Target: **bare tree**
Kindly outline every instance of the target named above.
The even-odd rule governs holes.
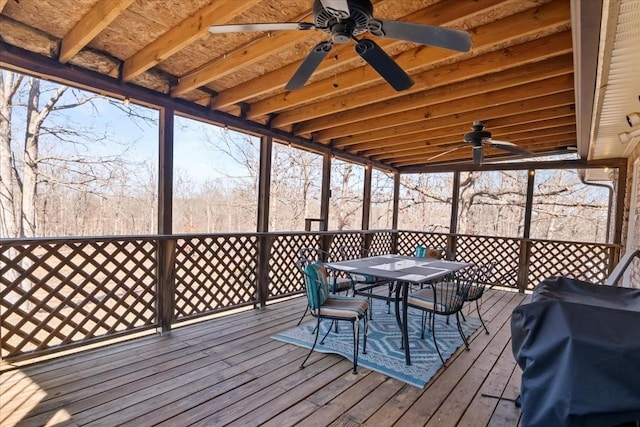
[[[92,124],[99,113],[97,105],[110,104],[120,109],[138,126],[144,122],[154,123],[156,119],[140,110],[105,98],[99,95],[44,82],[36,78],[27,78],[13,72],[1,71],[0,76],[0,219],[2,224],[1,235],[5,237],[31,237],[48,230],[69,233],[88,233],[98,224],[104,224],[94,218],[81,218],[82,215],[92,215],[114,185],[108,183],[122,182],[122,177],[130,176],[132,162],[126,159],[129,145],[115,142],[109,138],[108,129],[98,130]],[[64,209],[75,203],[77,208],[69,218],[75,223],[68,227],[59,227],[52,223],[53,205],[49,200],[58,202],[58,208]],[[94,148],[108,144],[110,154]],[[40,220],[44,222],[46,213],[47,228],[38,230]],[[39,196],[40,191],[46,192],[47,200]],[[80,116],[79,123],[74,122],[77,110]],[[105,230],[98,225],[96,229]]]

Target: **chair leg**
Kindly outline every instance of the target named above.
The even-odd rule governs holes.
[[[438,354],[441,360],[443,365],[446,366],[445,361],[439,349],[435,334],[435,316],[434,314],[431,318],[431,325],[432,337]]]
[[[359,343],[359,321],[360,320],[356,319],[352,321],[353,329],[354,349],[353,360],[353,374],[357,374],[358,351]]]
[[[364,354],[368,354],[366,352],[367,341],[367,337],[369,325],[367,317],[365,312],[365,315],[363,316],[364,320],[364,336],[363,349],[362,353]]]
[[[314,342],[309,352],[303,361],[300,366],[300,369],[303,369],[306,362],[310,356],[314,349],[317,343],[319,334],[320,332],[319,325],[320,327],[320,319],[319,317],[317,323],[316,328],[316,332]]]
[[[460,310],[460,314],[462,317],[463,321],[467,322],[466,321],[466,319],[462,311],[463,310]]]
[[[427,314],[425,311],[421,311],[421,339],[424,339],[424,334],[426,326]]]
[[[335,321],[336,325],[336,332],[337,330],[337,321],[333,320],[332,320],[332,322],[329,326],[329,327],[323,337],[321,341],[319,342],[322,344],[324,344],[324,341],[328,335],[331,330],[331,329],[334,324]],[[319,328],[319,323],[318,326]]]
[[[308,309],[309,309],[308,304],[302,316],[299,320],[296,326],[299,326],[306,315],[308,311]]]
[[[465,345],[466,350],[470,350],[468,343],[468,341],[461,326],[460,319],[457,311],[456,314],[456,320],[459,333]]]
[[[489,334],[489,332],[481,316],[479,306],[479,302],[478,304],[479,299],[476,299],[476,307],[478,315],[486,334]]]

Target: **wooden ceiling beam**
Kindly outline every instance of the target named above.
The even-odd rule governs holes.
[[[626,166],[627,159],[623,158],[611,158],[609,159],[588,160],[584,159],[571,160],[549,161],[532,160],[513,163],[487,163],[480,165],[475,165],[469,162],[428,164],[414,165],[403,167],[399,170],[401,174],[432,173],[448,173],[456,171],[488,171],[511,170],[525,170],[534,169],[538,170],[561,169],[584,169],[603,168],[607,167],[612,168],[621,168]]]
[[[60,50],[58,58],[59,62],[66,63],[83,48],[125,10],[129,7],[134,0],[100,0],[74,26],[66,35],[61,42]]]
[[[397,105],[420,97],[418,93],[459,82],[534,63],[555,57],[570,54],[572,50],[572,37],[570,31],[564,31],[549,36],[480,55],[464,60],[425,71],[412,77],[416,83],[408,91],[398,92],[385,83],[356,92],[311,104],[303,108],[286,111],[278,115],[272,122],[272,126],[281,127],[296,123],[296,130],[302,134],[320,130],[313,127],[315,123],[323,123],[324,120],[310,121],[325,116],[330,116],[329,121],[338,118],[348,120],[345,115],[366,115],[368,110],[360,107],[369,106],[369,111],[380,106]],[[568,63],[573,66],[571,55]],[[530,66],[525,72],[532,71]]]
[[[465,132],[470,132],[470,126],[466,126],[456,125],[456,126],[437,130],[432,132],[428,131],[422,134],[413,134],[408,138],[389,139],[387,144],[382,144],[381,141],[376,141],[376,145],[364,145],[357,147],[351,147],[349,151],[365,156],[369,157],[391,152],[397,152],[414,149],[418,145],[429,148],[430,147],[441,152],[451,148],[452,143],[457,144],[461,143]],[[503,127],[494,127],[488,128],[497,140],[505,140],[512,141],[523,133],[539,132],[543,135],[555,131],[559,128],[570,126],[575,130],[575,116],[566,116],[537,122],[533,122]]]
[[[129,82],[139,75],[163,61],[197,39],[207,34],[208,27],[212,25],[225,24],[234,17],[244,12],[260,2],[260,0],[226,1],[221,0],[215,0],[169,30],[157,39],[143,48],[124,62],[122,69],[122,80]]]
[[[556,0],[552,2],[473,29],[472,34],[474,49],[484,46],[490,46],[499,42],[504,43],[510,40],[520,40],[528,34],[539,33],[544,27],[551,27],[556,28],[570,25],[570,14],[567,4],[569,0]],[[281,94],[253,103],[248,113],[248,117],[252,118],[296,107],[316,101],[330,93],[336,94],[336,90],[333,86],[333,77],[312,83],[298,90]],[[404,52],[394,58],[398,65],[410,74],[424,68],[428,65],[461,54],[449,50],[421,46]],[[369,86],[373,83],[384,81],[372,67],[365,65],[340,74],[340,85],[337,91],[345,93],[361,87]]]
[[[402,20],[416,22],[431,25],[438,25],[447,24],[452,25],[479,14],[489,12],[503,2],[499,0],[482,0],[478,1],[458,0],[452,0],[445,2],[440,2],[403,17]],[[303,61],[302,59],[266,74],[256,80],[252,80],[221,92],[212,101],[211,106],[215,109],[224,109],[234,104],[284,88],[286,83]],[[332,57],[337,55],[340,61],[323,61],[315,71],[315,75],[334,69],[362,61],[360,57],[356,54],[352,44],[336,45],[331,53]],[[396,40],[381,38],[375,41],[385,50],[404,42]],[[331,87],[331,91],[335,91],[335,88]]]
[[[397,149],[392,149],[371,155],[367,155],[366,157],[380,161],[386,161],[393,158],[410,157],[414,157],[418,155],[439,155],[454,148],[469,146],[467,143],[463,142],[461,136],[457,139],[443,138],[427,141],[430,143],[415,144],[413,148]],[[516,133],[511,136],[500,138],[496,137],[495,140],[505,140],[514,143],[523,148],[531,151],[531,147],[525,144],[533,144],[533,141],[543,141],[547,138],[555,141],[558,136],[564,136],[570,134],[575,134],[575,124],[540,130],[537,132],[526,132]]]
[[[457,115],[443,117],[405,125],[393,126],[386,129],[371,131],[332,140],[331,145],[337,148],[346,148],[356,151],[361,150],[363,146],[369,146],[379,140],[401,139],[404,135],[421,134],[443,128],[457,125],[469,132],[472,121],[478,120],[470,115],[465,121]],[[482,118],[487,128],[492,128],[496,126],[507,126],[511,124],[534,122],[556,117],[575,116],[575,110],[573,105],[562,105],[523,113],[518,111],[499,115],[487,116]]]
[[[536,150],[543,151],[547,151],[550,149],[556,149],[560,147],[572,146],[576,146],[576,132],[570,134],[556,135],[538,139],[535,143],[531,141],[528,145],[532,147],[532,153]],[[431,154],[415,154],[412,156],[399,156],[387,159],[386,162],[397,168],[428,163],[434,155]],[[433,159],[433,163],[439,163],[459,160],[463,161],[466,159],[472,160],[471,147],[461,146],[461,149],[443,156]],[[487,162],[491,159],[495,160],[495,154],[501,154],[502,150],[494,149],[490,147],[486,147],[484,152]],[[510,153],[509,156],[514,156]]]
[[[215,80],[220,79],[230,74],[263,60],[268,57],[282,51],[290,48],[296,44],[301,43],[301,34],[297,31],[283,31],[250,43],[247,45],[209,63],[199,69],[195,72],[181,77],[179,82],[171,91],[172,96],[180,96]],[[308,31],[306,35],[312,35]]]
[[[347,111],[343,111],[327,116],[301,123],[295,126],[295,133],[305,135],[331,128],[341,126],[360,121],[416,109],[431,105],[468,97],[474,95],[521,85],[528,83],[551,78],[573,72],[573,62],[571,53],[565,55],[548,59],[535,64],[535,66],[527,64],[475,78],[458,82],[383,102],[379,104],[373,104]]]
[[[412,123],[443,116],[459,114],[470,111],[478,111],[483,105],[487,107],[535,98],[556,93],[565,92],[573,89],[573,74],[566,74],[560,76],[494,91],[479,94],[458,99],[453,102],[445,102],[388,115],[332,128],[314,134],[313,139],[317,141],[327,141],[331,139],[396,125]]]
[[[8,0],[0,0],[0,13],[2,12]]]

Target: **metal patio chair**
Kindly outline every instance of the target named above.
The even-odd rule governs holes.
[[[315,348],[319,339],[321,321],[326,319],[332,321],[320,342],[322,344],[332,328],[333,322],[348,321],[352,323],[354,347],[353,360],[353,374],[357,373],[357,365],[358,361],[360,320],[364,318],[364,337],[362,354],[366,354],[366,348],[368,328],[368,318],[369,304],[367,299],[355,296],[351,297],[337,295],[329,293],[329,284],[325,267],[323,263],[311,263],[304,268],[304,273],[308,306],[311,315],[317,319],[314,342],[310,351],[300,366],[302,369]]]
[[[469,289],[476,280],[477,273],[477,269],[471,267],[457,272],[454,276],[436,284],[432,284],[409,294],[407,300],[407,306],[422,310],[421,327],[421,338],[424,339],[424,332],[428,317],[435,347],[444,366],[445,361],[441,353],[436,339],[435,326],[435,315],[439,315],[450,316],[455,314],[456,318],[458,331],[464,343],[467,350],[469,350],[468,341],[462,329],[459,316],[465,301]]]

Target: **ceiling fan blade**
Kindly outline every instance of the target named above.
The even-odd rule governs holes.
[[[303,87],[322,61],[333,47],[333,43],[329,41],[318,43],[300,65],[284,88],[288,91],[295,90]]]
[[[307,30],[316,28],[314,24],[306,22],[281,22],[279,23],[264,23],[242,24],[220,25],[216,25],[208,27],[208,31],[215,34],[220,33],[243,32],[265,31],[263,32],[286,30]]]
[[[479,147],[474,146],[472,150],[473,156],[473,163],[476,164],[482,164],[483,162],[483,151],[482,146],[477,146]]]
[[[319,0],[323,6],[325,10],[337,18],[341,19],[345,19],[349,17],[350,13],[348,4],[348,0]]]
[[[413,42],[463,52],[467,52],[471,49],[472,41],[469,32],[458,30],[435,26],[398,21],[372,19],[367,22],[368,31],[374,35],[384,37]]]
[[[357,41],[355,48],[356,52],[380,74],[396,91],[400,91],[405,90],[413,86],[414,82],[408,74],[381,48],[372,40],[364,39]]]
[[[450,153],[458,150],[464,147],[460,146],[445,151],[441,153],[435,155],[431,157],[426,160],[428,162],[438,158],[446,155]]]
[[[528,156],[533,154],[533,153],[516,145],[516,144],[506,141],[495,140],[491,139],[492,140],[487,141],[487,145],[505,151],[515,154]]]

